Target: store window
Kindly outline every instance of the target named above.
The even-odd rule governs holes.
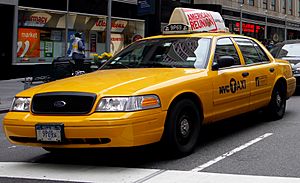
[[[298,15],[300,18],[300,0],[298,2]]]
[[[300,0],[298,2],[298,16],[300,16]]]
[[[257,24],[243,22],[242,25],[242,29],[243,35],[249,36],[255,38],[259,40],[263,40],[264,38],[264,30],[265,26]],[[234,27],[234,29],[233,29],[235,33],[239,34],[240,28],[240,22],[235,22]]]
[[[250,6],[254,6],[254,0],[249,0],[249,4]]]
[[[55,58],[65,56],[66,52],[66,48],[69,49],[76,32],[81,32],[85,45],[86,50],[85,51],[86,58],[93,58],[94,53],[101,54],[105,51],[106,34],[105,36],[106,28],[106,21],[105,16],[89,16],[73,14],[68,16],[68,32],[66,36],[65,14],[61,13],[56,13],[41,11],[35,11],[19,10],[18,25],[17,59],[15,63],[29,63],[33,64],[40,63],[51,63]],[[113,54],[119,51],[129,44],[143,37],[144,37],[144,21],[140,20],[124,19],[117,18],[119,19],[112,18],[111,35],[111,51]]]
[[[292,0],[288,0],[288,10],[287,12],[290,16],[292,13]]]
[[[286,11],[286,0],[281,0],[281,13],[284,13],[285,15]]]
[[[267,8],[268,6],[268,0],[263,0],[263,9],[269,9]]]
[[[276,4],[276,0],[271,0],[271,5],[270,10],[275,11]]]

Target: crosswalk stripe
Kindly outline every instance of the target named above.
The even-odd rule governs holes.
[[[254,183],[300,183],[300,178],[282,177],[253,176],[249,175],[240,175],[226,174],[185,171],[170,170],[150,169],[134,168],[114,167],[110,167],[78,165],[52,164],[36,163],[14,162],[0,162],[0,177],[15,178],[37,179],[41,180],[64,181],[106,183],[145,183],[143,182],[152,183],[183,183],[181,182],[196,183],[200,182],[203,183],[219,182],[226,183]]]

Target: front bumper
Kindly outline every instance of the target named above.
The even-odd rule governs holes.
[[[9,112],[5,117],[3,121],[3,125],[6,136],[12,144],[44,147],[67,148],[87,148],[110,147],[128,147],[144,145],[160,141],[163,132],[166,115],[166,111],[161,111],[161,109],[152,109],[154,110],[149,110],[127,113],[113,113],[109,112],[101,113],[96,113],[86,116],[81,115],[79,116],[51,116],[35,115],[30,113],[20,112]],[[39,143],[36,139],[35,125],[38,123],[63,123],[64,127],[65,141],[61,143]]]

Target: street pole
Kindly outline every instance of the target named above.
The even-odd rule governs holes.
[[[244,34],[243,33],[242,26],[242,12],[243,14],[242,10],[243,4],[241,4],[240,7],[240,35]]]
[[[287,15],[285,15],[285,32],[284,36],[285,34],[285,39],[284,39],[286,42],[287,38]]]
[[[268,24],[267,20],[268,18],[267,14],[267,10],[265,10],[265,26],[264,37],[266,41],[267,39],[267,22]]]
[[[111,50],[110,51],[111,37],[111,14],[112,4],[112,0],[108,0],[107,16],[106,31],[106,42],[105,49],[108,54]]]
[[[65,17],[65,57],[66,59],[68,55],[67,51],[68,53],[68,21],[69,7],[69,0],[67,0],[67,4],[66,9],[67,11]]]

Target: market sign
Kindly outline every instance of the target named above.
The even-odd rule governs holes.
[[[35,58],[40,57],[40,31],[37,29],[31,29],[23,28],[19,28],[18,31],[17,53],[17,56],[23,58]]]

